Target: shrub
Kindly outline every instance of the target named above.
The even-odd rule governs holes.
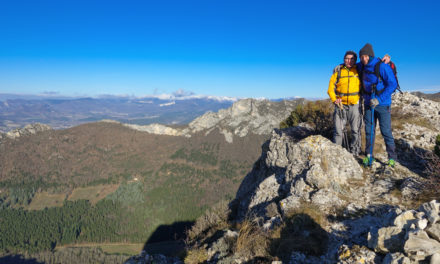
[[[319,101],[310,101],[303,105],[298,105],[288,118],[280,123],[280,128],[285,128],[289,127],[296,126],[300,123],[305,122],[311,125],[315,134],[318,134],[330,138],[332,137],[333,123],[332,117],[334,108],[330,100],[321,100]]]

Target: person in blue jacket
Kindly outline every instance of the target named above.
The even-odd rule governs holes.
[[[397,87],[397,81],[391,67],[385,63],[381,63],[380,59],[375,57],[372,45],[368,43],[359,52],[361,62],[357,65],[362,77],[364,106],[365,112],[364,117],[366,140],[365,152],[368,156],[363,159],[363,164],[367,165],[371,164],[370,159],[373,159],[372,153],[370,153],[371,142],[374,146],[375,131],[372,132],[373,119],[372,118],[372,111],[374,108],[374,125],[379,121],[380,130],[385,142],[388,156],[388,165],[394,167],[396,158],[395,145],[391,127],[391,96]],[[375,67],[378,62],[379,64],[379,79],[375,72]]]

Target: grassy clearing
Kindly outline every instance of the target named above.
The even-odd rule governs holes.
[[[71,194],[68,198],[69,201],[73,201],[82,199],[87,200],[92,204],[94,205],[95,204],[100,200],[104,198],[109,194],[114,192],[118,189],[119,185],[115,184],[111,184],[113,185],[101,185],[85,187],[82,187],[74,189]]]
[[[36,194],[35,193],[34,199],[33,197],[32,201],[26,209],[31,210],[42,210],[47,207],[47,208],[54,207],[61,207],[66,196],[65,194],[50,194],[47,192],[40,192]]]

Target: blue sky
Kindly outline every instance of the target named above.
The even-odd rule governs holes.
[[[0,5],[0,93],[40,94],[47,93],[76,96],[108,94],[138,96],[168,93],[181,89],[199,94],[220,96],[277,98],[296,96],[325,98],[329,79],[334,66],[342,61],[342,55],[351,48],[357,52],[367,42],[372,43],[376,55],[390,54],[397,66],[401,86],[404,91],[420,90],[433,92],[440,91],[440,5],[438,1],[353,1],[349,2],[321,1],[231,1],[227,0],[123,1],[13,1],[1,0]]]

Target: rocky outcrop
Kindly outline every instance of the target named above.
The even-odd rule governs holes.
[[[346,192],[345,187],[351,181],[363,181],[362,169],[356,160],[351,154],[341,147],[320,136],[311,136],[295,143],[296,138],[291,137],[293,128],[284,131],[274,130],[268,145],[268,149],[261,157],[258,168],[254,169],[244,180],[237,194],[239,205],[238,213],[241,219],[247,215],[254,214],[261,215],[260,211],[265,211],[267,206],[273,202],[277,202],[277,207],[281,209],[280,213],[284,213],[304,202],[310,202],[325,209],[329,203],[340,206],[346,202],[339,198]]]
[[[31,135],[35,134],[39,132],[50,130],[53,129],[49,126],[44,124],[37,123],[33,123],[35,124],[29,124],[22,128],[13,130],[3,134],[0,133],[0,141],[4,138],[6,138],[15,139],[25,135]]]
[[[401,93],[396,92],[393,96],[392,101],[392,108],[398,109],[399,115],[406,115],[414,117],[420,121],[419,124],[404,123],[402,129],[394,129],[393,134],[396,139],[403,139],[412,147],[419,147],[425,149],[433,149],[436,137],[440,132],[440,103],[416,96],[407,92]]]
[[[368,235],[368,246],[375,251],[381,253],[389,253],[385,259],[383,263],[396,263],[396,256],[410,263],[436,258],[435,254],[440,254],[440,244],[438,234],[438,228],[439,210],[440,202],[432,201],[423,205],[417,210],[406,210],[397,215],[392,225],[382,227],[378,229],[372,229]]]
[[[153,134],[165,135],[176,136],[184,136],[189,137],[190,135],[185,133],[181,130],[169,127],[164,125],[158,124],[153,124],[145,126],[138,125],[132,124],[125,124],[123,125],[132,129]]]
[[[280,122],[287,118],[297,105],[303,102],[303,100],[273,102],[268,100],[244,99],[234,103],[230,108],[222,109],[215,113],[209,112],[193,120],[187,127],[179,128],[173,128],[166,126],[157,124],[153,124],[145,126],[133,125],[126,125],[130,128],[154,134],[191,137],[194,133],[204,133],[207,135],[217,129],[220,133],[224,135],[226,141],[232,144],[234,136],[240,137],[244,137],[251,133],[259,135],[269,135],[274,128],[279,127]]]
[[[397,164],[394,168],[387,167],[379,158],[370,169],[359,166],[361,162],[344,149],[319,135],[307,136],[311,132],[302,126],[281,130],[274,130],[270,139],[263,148],[263,153],[251,172],[244,179],[231,206],[235,208],[234,219],[239,222],[249,219],[259,222],[261,227],[266,230],[272,230],[283,224],[286,218],[297,210],[304,207],[315,208],[317,213],[334,220],[321,223],[328,237],[327,248],[321,256],[309,255],[305,252],[292,251],[289,263],[383,263],[415,263],[433,258],[434,254],[440,253],[437,239],[440,235],[440,229],[437,222],[439,217],[439,203],[433,202],[424,204],[417,210],[406,209],[404,205],[410,203],[415,194],[419,192],[424,179],[401,164]],[[207,246],[207,250],[213,255],[222,256],[226,253],[216,252],[214,248]],[[224,259],[240,259],[240,256],[229,255]],[[221,258],[214,261],[222,263]]]
[[[237,214],[240,220],[248,215],[264,215],[267,206],[274,202],[280,210],[281,215],[303,203],[311,203],[325,211],[341,205],[351,209],[355,204],[356,210],[377,204],[396,204],[400,201],[389,192],[395,188],[397,182],[401,183],[410,180],[416,183],[422,181],[420,177],[399,164],[393,169],[385,167],[379,162],[373,164],[372,170],[380,175],[367,176],[356,158],[343,148],[318,135],[308,137],[299,141],[297,135],[298,127],[284,130],[274,130],[271,138],[267,145],[267,149],[262,155],[251,173],[246,176],[237,193],[236,201],[238,205]],[[417,191],[418,184],[400,184],[402,195],[409,199],[413,193]]]

